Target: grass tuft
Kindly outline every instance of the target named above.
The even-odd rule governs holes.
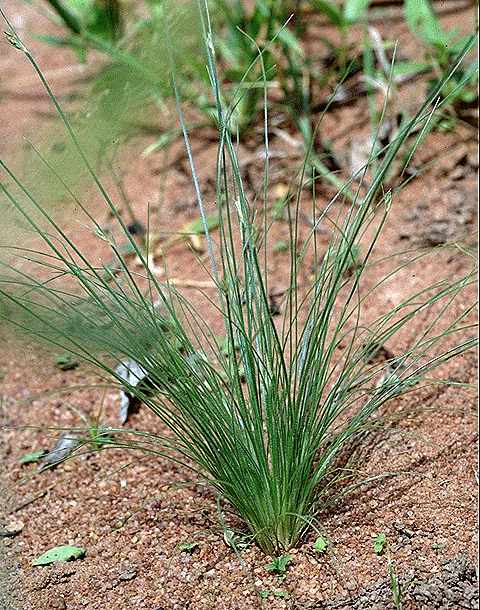
[[[321,208],[315,198],[316,175],[309,176],[309,153],[296,183],[296,196],[287,201],[289,278],[281,316],[272,315],[269,293],[269,155],[265,154],[263,193],[256,203],[248,199],[231,127],[232,107],[224,107],[216,70],[215,43],[206,2],[200,3],[208,73],[215,101],[218,135],[216,194],[218,237],[214,242],[176,83],[176,53],[165,24],[171,76],[208,250],[215,297],[207,297],[213,312],[224,320],[224,336],[220,341],[190,301],[168,283],[162,284],[148,266],[148,254],[136,242],[85,154],[67,115],[63,112],[33,56],[10,26],[9,39],[29,60],[53,101],[83,169],[87,171],[128,243],[144,265],[144,273],[132,273],[114,240],[104,242],[118,263],[118,274],[105,272],[56,220],[2,159],[0,163],[6,177],[0,184],[5,204],[34,239],[35,246],[4,245],[0,281],[0,317],[17,329],[91,364],[145,403],[157,416],[166,434],[155,436],[157,452],[189,465],[218,490],[244,520],[257,544],[267,553],[283,560],[276,571],[286,570],[285,551],[297,544],[311,525],[339,475],[337,460],[353,439],[364,433],[372,416],[386,403],[423,382],[435,367],[477,345],[468,316],[472,307],[452,315],[452,306],[461,292],[474,280],[473,271],[454,279],[446,276],[413,292],[373,319],[368,313],[368,301],[430,252],[403,257],[371,285],[364,281],[377,268],[372,257],[397,193],[386,182],[392,164],[417,129],[428,128],[434,108],[446,103],[437,99],[455,68],[439,82],[423,105],[380,153],[372,153],[368,166],[374,167],[370,183],[358,180],[352,203],[342,205],[342,191]],[[400,333],[410,326],[417,330],[413,343],[381,363],[369,357],[378,345],[395,342]],[[130,387],[118,374],[115,364],[124,359],[133,361],[147,373],[149,389],[142,384]],[[315,226],[301,242],[299,217],[308,194]],[[101,225],[74,193],[69,193],[93,230],[102,233]],[[310,256],[315,274],[306,290],[300,283],[301,264]],[[318,242],[318,226],[325,225],[333,234],[325,251]],[[265,149],[268,154],[268,107],[264,108]]]

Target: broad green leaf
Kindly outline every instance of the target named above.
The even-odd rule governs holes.
[[[19,463],[23,465],[24,464],[33,463],[38,461],[46,454],[45,450],[38,450],[24,455],[19,459]]]
[[[323,536],[319,536],[316,540],[313,546],[314,550],[319,553],[324,553],[328,547],[329,543],[327,539]]]
[[[424,42],[431,45],[443,45],[447,43],[449,39],[447,35],[442,29],[429,0],[405,0],[404,7],[406,20],[410,30]]]
[[[86,553],[85,548],[67,545],[62,545],[60,546],[54,547],[41,555],[32,562],[35,566],[47,565],[56,562],[61,562],[72,561],[84,557]]]
[[[362,17],[366,10],[368,6],[370,0],[346,0],[344,6],[344,19],[347,23],[351,24],[355,23]]]

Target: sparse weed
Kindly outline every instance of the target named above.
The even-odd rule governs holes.
[[[386,535],[383,533],[379,533],[375,538],[373,546],[374,550],[377,555],[381,555],[384,551],[386,547]]]
[[[394,605],[395,610],[402,610],[403,606],[403,592],[401,584],[399,579],[395,572],[393,562],[389,556],[388,561],[388,573],[390,582],[390,586]]]
[[[443,29],[435,13],[431,3],[427,0],[405,0],[405,12],[406,20],[411,30],[424,44],[426,52],[426,60],[433,70],[435,77],[430,80],[430,88],[434,87],[437,80],[448,71],[452,62],[464,46],[469,36],[460,36],[454,31],[448,32]],[[469,62],[465,60],[453,76],[445,84],[440,93],[443,98],[448,98],[449,102],[446,108],[452,114],[461,116],[463,109],[478,105],[478,59]],[[443,120],[439,119],[441,125]]]
[[[402,610],[403,606],[403,601],[404,585],[400,581],[400,577],[395,573],[394,562],[391,556],[389,545],[386,535],[381,533],[376,536],[374,543],[374,552],[378,555],[386,554],[387,562],[387,569],[390,589],[395,610]]]

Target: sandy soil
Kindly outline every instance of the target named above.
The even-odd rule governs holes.
[[[404,608],[478,608],[478,586],[476,582],[478,468],[476,460],[478,440],[473,389],[443,385],[421,389],[389,403],[383,413],[388,423],[373,437],[358,477],[362,479],[389,472],[397,476],[377,479],[319,516],[320,525],[331,542],[329,553],[320,556],[312,551],[313,534],[291,553],[293,561],[284,579],[269,574],[264,567],[271,560],[251,545],[237,555],[224,541],[215,494],[185,469],[160,458],[154,459],[120,450],[88,454],[39,474],[35,464],[20,466],[18,460],[25,452],[51,447],[60,430],[81,425],[74,408],[92,416],[102,410],[105,425],[117,426],[118,392],[95,388],[99,377],[84,365],[67,372],[54,366],[54,354],[24,343],[21,350],[2,327],[1,386],[1,429],[0,527],[18,531],[15,536],[0,537],[0,609],[5,610],[95,609],[116,610],[221,610],[349,608],[379,610],[393,608],[386,556],[373,553],[373,540],[380,531],[386,534],[394,570],[405,587]],[[459,123],[454,132],[432,134],[419,152],[416,165],[426,164],[425,175],[410,182],[398,195],[377,251],[378,257],[412,247],[434,246],[446,242],[475,243],[477,159],[474,129]],[[166,173],[163,154],[142,158],[140,154],[153,139],[145,133],[130,142],[123,184],[139,218],[146,221],[147,207],[171,234],[198,216],[181,143],[172,147]],[[17,153],[23,138],[52,125],[51,105],[19,53],[4,41],[0,42],[1,110],[0,139],[6,158]],[[408,270],[372,304],[371,314],[389,307],[403,295],[447,270],[454,276],[466,268],[462,256],[440,248],[434,256]],[[89,71],[78,67],[73,54],[31,41],[37,56],[64,104],[77,103],[75,94],[87,85],[77,80]],[[353,142],[368,134],[367,103],[359,99],[354,105],[330,111],[323,126],[340,158],[347,156]],[[297,150],[280,137],[272,140],[272,191],[281,191],[299,160]],[[168,249],[169,274],[186,284],[209,279],[197,269],[187,245],[181,240]],[[213,198],[212,175],[216,149],[209,133],[199,132],[193,140],[206,197]],[[32,559],[56,544],[74,544],[86,548],[84,560],[33,568]],[[441,368],[442,377],[464,384],[476,383],[476,358],[469,353]],[[241,147],[250,196],[259,188],[258,143],[254,137]],[[4,6],[19,28],[42,30],[42,20],[18,1],[10,0]],[[184,288],[201,314],[220,335],[221,323],[194,289]],[[276,253],[270,269],[275,290],[285,288],[286,254]],[[158,420],[144,407],[128,423],[136,430],[158,431]],[[89,231],[76,228],[78,243],[100,258],[104,251]],[[415,106],[426,83],[416,83],[402,89],[402,104]],[[470,27],[471,10],[444,17],[446,26]],[[408,54],[413,42],[396,21],[402,51]],[[287,223],[277,222],[273,229],[273,242],[287,237]],[[241,527],[228,507],[219,502],[229,527]],[[472,287],[455,306],[459,313],[475,295]],[[412,342],[418,329],[400,336],[400,344]],[[192,553],[179,550],[180,543],[198,542]],[[332,188],[324,184],[320,194],[327,202]],[[92,194],[93,209],[101,208]]]

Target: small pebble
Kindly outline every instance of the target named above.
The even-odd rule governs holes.
[[[64,610],[67,608],[65,600],[60,596],[54,596],[50,597],[49,602],[50,607],[56,610]]]
[[[12,520],[3,527],[0,526],[0,538],[7,537],[11,537],[15,536],[20,533],[23,529],[24,525],[20,520]]]
[[[457,166],[450,174],[449,178],[454,181],[459,180],[464,177],[465,173],[465,168],[462,166]]]
[[[135,568],[131,568],[123,571],[119,574],[119,580],[124,581],[128,581],[134,579],[137,575],[137,571]]]
[[[215,569],[211,569],[204,573],[203,576],[207,578],[211,578],[215,576],[216,575],[216,571]]]

